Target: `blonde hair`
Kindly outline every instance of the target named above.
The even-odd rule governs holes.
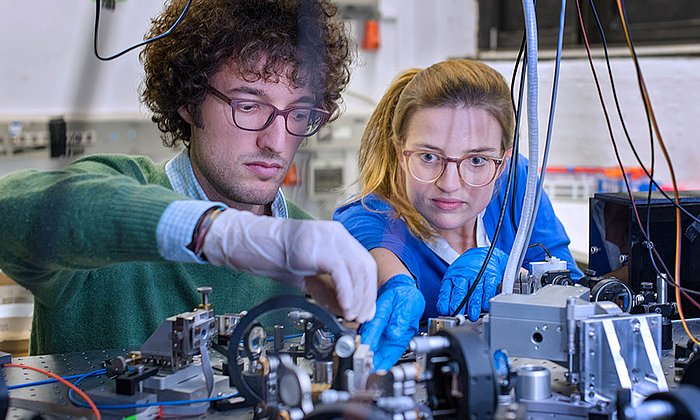
[[[410,117],[419,109],[445,106],[456,107],[476,107],[487,111],[499,124],[502,130],[501,146],[504,151],[512,147],[515,122],[509,87],[501,74],[483,63],[465,59],[454,59],[437,63],[425,69],[409,69],[399,74],[386,91],[369,120],[361,139],[359,157],[360,179],[360,193],[355,199],[363,200],[368,194],[376,194],[392,205],[396,218],[403,218],[410,232],[425,241],[431,240],[436,233],[426,220],[411,204],[406,191],[405,174],[400,165],[400,154],[406,141],[406,133]]]

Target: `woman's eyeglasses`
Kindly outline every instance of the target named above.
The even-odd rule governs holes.
[[[406,159],[409,172],[416,180],[428,183],[434,182],[442,176],[448,163],[455,163],[458,169],[460,176],[465,183],[473,187],[482,187],[487,185],[495,179],[499,167],[504,160],[504,156],[497,158],[476,154],[469,154],[459,158],[450,158],[434,152],[429,151],[411,150],[404,150],[403,155]]]

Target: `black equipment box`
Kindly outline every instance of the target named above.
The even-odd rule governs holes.
[[[595,275],[601,276],[610,274],[627,283],[634,292],[640,292],[642,282],[651,282],[655,288],[657,275],[651,260],[648,245],[637,220],[629,195],[624,193],[597,193],[589,200],[589,269],[595,270]],[[672,276],[674,271],[676,232],[676,207],[659,192],[653,192],[648,202],[648,192],[634,192],[633,196],[642,225],[646,231],[648,225],[650,239]],[[700,224],[681,211],[681,286],[694,290],[700,290]],[[681,206],[696,218],[700,218],[700,191],[679,191]],[[687,318],[700,316],[700,310],[684,299],[683,312]],[[669,301],[675,301],[675,291],[673,287],[668,287],[667,295]],[[661,264],[657,261],[660,272],[664,272]],[[673,199],[673,192],[666,192]],[[700,300],[698,295],[694,295],[696,300]]]

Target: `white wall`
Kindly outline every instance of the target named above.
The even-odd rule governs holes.
[[[682,187],[700,189],[700,172],[696,169],[700,163],[700,107],[695,99],[696,92],[700,92],[700,57],[641,57],[640,64],[661,134],[674,167],[677,179]],[[550,159],[549,164],[562,165],[618,166],[588,59],[572,59],[562,61]],[[615,85],[627,129],[642,161],[649,166],[650,158],[648,127],[632,61],[627,58],[619,57],[611,60]],[[625,166],[639,166],[627,142],[615,107],[606,66],[603,59],[598,58],[594,60],[621,157]],[[551,98],[551,90],[554,68],[554,60],[542,60],[539,65],[539,127],[541,143],[544,142]],[[656,172],[659,183],[671,184],[670,174],[658,144],[655,149]],[[488,62],[500,71],[510,80],[513,68],[513,61]],[[524,113],[521,141],[527,143],[527,125]]]
[[[139,105],[137,92],[142,73],[137,50],[110,62],[101,62],[93,54],[93,40],[95,1],[73,0],[27,2],[0,0],[0,120],[45,118],[52,115],[86,115],[110,118],[117,116],[131,118],[144,115]],[[117,3],[116,12],[103,11],[99,37],[101,56],[107,56],[141,41],[150,19],[162,8],[162,0],[131,0]]]
[[[380,0],[380,48],[375,51],[364,51],[360,49],[349,90],[369,96],[376,102],[394,77],[401,71],[413,67],[424,67],[448,57],[473,56],[477,53],[477,29],[478,17],[476,0],[438,0],[434,1],[414,0]],[[349,110],[365,111],[368,105],[357,101],[350,95],[347,99]],[[362,23],[355,21],[352,25],[356,39],[360,40],[362,36]]]

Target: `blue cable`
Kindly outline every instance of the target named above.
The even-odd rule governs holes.
[[[296,333],[298,334],[293,334],[285,336],[284,339],[285,340],[296,338],[300,337],[304,335],[304,333]],[[274,337],[267,337],[266,341],[274,341]],[[243,342],[243,340],[240,341]]]
[[[113,410],[137,408],[144,408],[162,406],[171,406],[186,405],[207,402],[211,402],[233,398],[239,395],[238,393],[231,394],[215,397],[193,400],[187,400],[169,401],[134,404],[108,405],[96,405],[98,410]],[[71,402],[75,405],[85,408],[89,408],[89,405],[81,401],[77,400],[72,389],[70,389],[68,394]],[[74,385],[78,386],[81,381],[91,376],[96,376],[102,373],[98,370],[83,375],[74,382]]]
[[[283,338],[283,340],[287,340],[289,339],[296,338],[300,337],[304,335],[304,333],[298,333],[294,334],[288,335]],[[274,341],[274,337],[267,337],[265,342],[269,342]],[[241,338],[240,343],[244,343],[244,340],[242,339]]]
[[[98,409],[103,409],[108,410],[112,409],[141,408],[162,405],[183,405],[204,402],[210,402],[232,398],[238,395],[238,393],[223,396],[197,400],[160,402],[139,404],[130,404],[111,406],[97,406]],[[69,380],[77,379],[73,384],[77,386],[80,382],[88,377],[93,376],[102,375],[106,373],[106,369],[101,369],[85,374],[78,374],[61,377],[64,379]],[[59,382],[55,379],[48,379],[19,385],[8,386],[8,390],[12,390],[54,383]],[[89,408],[89,405],[77,400],[72,389],[69,389],[69,397],[72,403],[79,406]],[[302,336],[303,333],[289,335],[284,337],[285,340]],[[268,337],[266,341],[273,341],[274,337]]]
[[[28,383],[17,385],[8,386],[8,390],[20,389],[23,388],[42,385],[47,384],[59,382],[55,379],[47,379],[44,380]],[[75,375],[65,376],[61,377],[66,380],[70,380],[84,376],[84,374],[77,374]],[[95,372],[101,372],[102,374],[106,373],[106,369],[102,369]]]

